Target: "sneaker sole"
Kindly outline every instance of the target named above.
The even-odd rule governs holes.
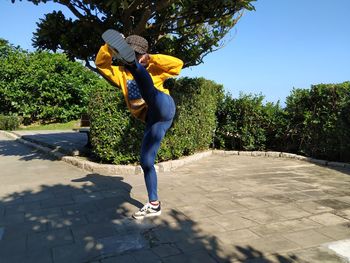
[[[117,50],[119,56],[127,63],[133,63],[136,59],[134,50],[133,50],[118,31],[111,29],[109,29],[102,34],[102,38],[108,45],[116,50]]]
[[[149,214],[148,214],[144,216],[137,216],[133,215],[132,217],[135,219],[139,220],[145,218],[159,216],[161,215],[161,211],[158,212]]]

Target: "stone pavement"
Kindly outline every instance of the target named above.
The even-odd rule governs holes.
[[[147,199],[142,175],[110,176],[100,173],[89,173],[61,161],[57,161],[0,134],[0,263],[16,262],[50,263],[85,262],[100,263],[123,262],[249,262],[347,262],[327,249],[327,244],[335,241],[350,239],[350,170],[329,168],[293,159],[273,158],[232,155],[214,155],[186,165],[173,171],[159,174],[159,193],[163,206],[163,214],[159,218],[140,221],[133,220],[129,217]]]

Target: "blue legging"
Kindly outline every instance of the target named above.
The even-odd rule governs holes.
[[[175,104],[173,98],[155,88],[152,78],[144,67],[137,62],[135,66],[126,66],[133,76],[140,90],[142,97],[148,105],[148,109],[146,117],[146,127],[144,133],[141,149],[141,154],[140,163],[143,170],[149,201],[154,201],[158,200],[157,187],[157,176],[154,165],[156,156],[160,146],[161,142],[172,123],[175,113]]]

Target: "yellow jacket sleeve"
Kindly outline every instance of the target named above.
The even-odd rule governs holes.
[[[100,73],[118,86],[122,85],[121,84],[122,71],[121,71],[119,66],[112,66],[112,59],[113,53],[112,51],[106,43],[105,45],[101,46],[101,47],[96,57],[95,64]]]
[[[150,57],[150,67],[155,67],[159,70],[156,71],[161,71],[161,76],[162,80],[179,75],[180,72],[184,64],[182,60],[172,56],[160,54],[151,54]]]

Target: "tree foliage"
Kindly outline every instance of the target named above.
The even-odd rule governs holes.
[[[33,46],[39,49],[62,50],[72,59],[77,58],[87,62],[94,59],[99,47],[102,43],[101,35],[107,28],[114,28],[125,35],[136,34],[146,37],[150,44],[150,53],[162,53],[177,56],[185,62],[185,67],[200,64],[204,56],[224,45],[222,39],[237,22],[241,16],[244,10],[254,10],[253,0],[218,0],[214,1],[202,0],[164,0],[160,1],[126,0],[51,0],[67,7],[77,19],[66,18],[61,11],[55,11],[47,15],[37,23],[38,28],[33,37]],[[26,0],[35,4],[46,3],[50,0]]]

